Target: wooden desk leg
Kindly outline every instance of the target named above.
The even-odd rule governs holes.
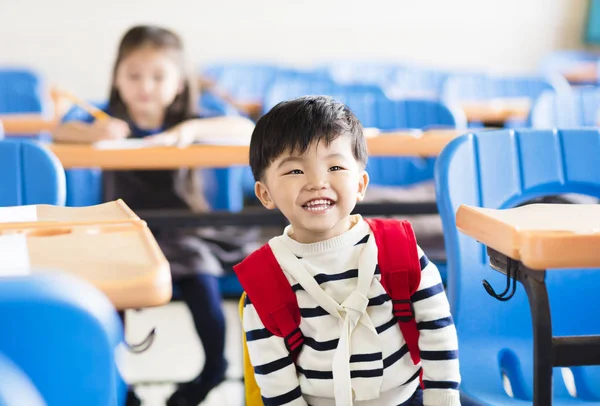
[[[520,266],[519,279],[524,287],[527,294],[531,312],[533,326],[534,354],[534,397],[533,401],[534,405],[552,405],[553,363],[554,365],[553,352],[554,354],[550,309],[548,295],[545,283],[545,271],[529,271]]]

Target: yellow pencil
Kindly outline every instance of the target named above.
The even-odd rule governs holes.
[[[67,91],[63,90],[55,89],[55,90],[60,96],[68,99],[72,102],[77,105],[91,115],[96,119],[101,120],[109,119],[111,115],[109,115],[100,109],[84,100]]]

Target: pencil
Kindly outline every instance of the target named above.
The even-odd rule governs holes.
[[[59,95],[68,99],[72,102],[77,105],[88,113],[96,119],[101,120],[109,119],[111,115],[109,115],[100,109],[84,100],[67,91],[63,90],[56,90],[59,94]]]

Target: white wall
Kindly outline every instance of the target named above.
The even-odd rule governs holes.
[[[0,0],[0,64],[24,64],[38,68],[51,82],[70,89],[86,98],[106,98],[109,75],[119,38],[130,25],[140,23],[157,23],[172,28],[181,34],[185,40],[191,64],[196,67],[213,60],[269,60],[305,65],[340,58],[383,58],[387,60],[410,60],[442,67],[484,68],[502,72],[524,72],[534,70],[540,58],[550,50],[581,47],[587,0],[209,0],[102,0],[94,2],[83,0]]]

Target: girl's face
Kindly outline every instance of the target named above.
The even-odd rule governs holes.
[[[118,65],[115,77],[115,85],[126,107],[131,115],[151,117],[162,117],[175,98],[183,89],[184,80],[182,72],[172,55],[174,51],[157,49],[147,46],[131,51]]]

